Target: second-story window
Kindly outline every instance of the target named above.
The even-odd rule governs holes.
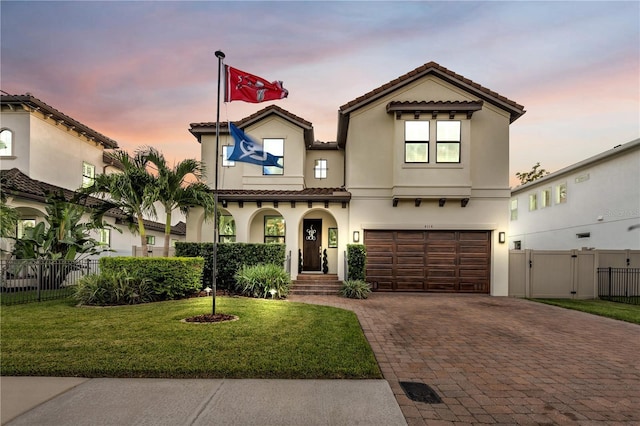
[[[11,130],[7,129],[2,129],[0,132],[0,156],[13,156],[13,134]]]
[[[556,204],[562,204],[566,202],[567,198],[567,183],[563,183],[556,186],[556,190],[555,201]]]
[[[541,194],[541,207],[544,208],[552,206],[551,201],[551,189],[549,188],[544,190],[543,190]]]
[[[91,186],[94,182],[95,176],[95,166],[89,163],[85,162],[83,162],[82,183],[82,187],[87,187]]]
[[[226,145],[221,148],[223,148],[222,153],[222,166],[225,167],[234,167],[235,165],[235,161],[227,159],[229,158],[229,157],[233,152],[234,146],[230,145]]]
[[[460,163],[461,147],[461,121],[437,121],[436,126],[436,163]]]
[[[517,220],[518,214],[518,199],[512,199],[510,205],[510,219],[513,221]]]
[[[405,121],[405,163],[429,163],[429,121]]]
[[[537,205],[537,194],[534,193],[529,195],[529,211],[532,211],[537,210],[538,206]]]
[[[267,166],[263,166],[263,175],[284,175],[284,139],[278,138],[268,138],[263,140],[263,147],[264,151],[276,157],[278,161],[278,164],[283,167]]]
[[[316,179],[326,179],[327,177],[327,160],[325,159],[317,159],[319,160],[315,160],[314,175]]]

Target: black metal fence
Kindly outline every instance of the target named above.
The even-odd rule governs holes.
[[[78,261],[30,259],[26,260],[10,259],[8,260],[0,260],[0,304],[7,305],[65,298],[73,294],[74,290],[74,285],[79,278],[86,275],[99,272],[99,259],[76,260]]]
[[[640,268],[610,268],[598,268],[598,296],[600,299],[630,304],[636,304],[640,305]]]

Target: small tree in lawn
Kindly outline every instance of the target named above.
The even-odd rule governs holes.
[[[205,209],[205,217],[212,218],[214,210],[214,198],[208,186],[202,180],[204,176],[204,163],[191,159],[187,159],[180,162],[172,168],[168,167],[164,155],[154,148],[149,147],[137,152],[157,168],[156,184],[157,188],[157,199],[163,206],[166,214],[163,256],[167,257],[169,252],[172,212],[177,208],[186,215],[191,207],[199,206]],[[196,182],[186,182],[189,177],[195,178]]]
[[[101,174],[96,176],[92,185],[86,188],[81,189],[82,193],[96,195],[102,197],[106,202],[106,207],[117,207],[129,217],[130,228],[139,233],[141,241],[142,255],[147,256],[147,242],[144,221],[145,215],[155,219],[156,213],[154,203],[157,199],[157,193],[156,178],[147,171],[147,159],[141,153],[137,153],[133,158],[125,151],[119,150],[110,155],[123,166],[123,171],[110,174]],[[100,214],[105,213],[101,210]]]
[[[520,184],[523,185],[527,183],[532,182],[545,176],[549,174],[549,172],[542,168],[540,168],[540,162],[537,162],[533,167],[531,171],[527,172],[518,172],[514,175],[520,180]]]

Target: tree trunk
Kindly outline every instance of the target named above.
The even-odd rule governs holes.
[[[171,230],[171,219],[172,215],[170,210],[169,210],[165,207],[166,211],[167,210],[166,214],[165,229],[164,241],[163,254],[164,257],[169,257],[170,236]]]
[[[146,234],[142,215],[137,215],[138,225],[139,232],[141,240],[142,256],[144,257],[148,257],[148,250]]]

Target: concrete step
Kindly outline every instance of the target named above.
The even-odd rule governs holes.
[[[337,295],[342,285],[341,281],[337,280],[337,274],[330,275],[317,275],[313,276],[305,275],[300,275],[297,277],[303,279],[294,280],[289,294],[306,295]]]
[[[298,274],[295,281],[337,281],[337,274],[322,274],[318,273],[314,274],[310,273],[306,274]]]

